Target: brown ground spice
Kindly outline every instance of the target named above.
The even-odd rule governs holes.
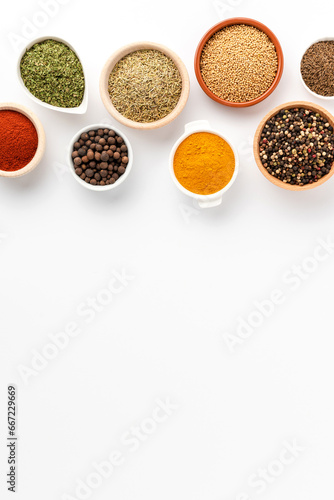
[[[214,34],[208,41],[204,47],[201,55],[200,68],[203,79],[208,88],[219,98],[232,102],[247,102],[258,98],[270,88],[276,76],[278,68],[278,59],[275,46],[264,32],[252,26],[239,24],[227,27]]]

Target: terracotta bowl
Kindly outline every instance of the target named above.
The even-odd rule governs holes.
[[[288,184],[276,178],[270,174],[262,164],[259,152],[259,143],[263,129],[267,121],[283,109],[300,108],[305,108],[317,112],[326,118],[330,124],[334,129],[334,118],[328,111],[321,107],[309,102],[299,101],[294,101],[279,106],[275,108],[265,116],[259,125],[255,134],[253,150],[256,163],[262,174],[271,182],[275,185],[284,189],[292,191],[304,191],[312,189],[325,183],[334,173],[334,162],[330,171],[330,172],[324,176],[318,181],[314,183],[302,186]]]
[[[282,49],[279,41],[272,31],[263,24],[255,20],[239,17],[241,18],[232,18],[222,21],[211,28],[202,38],[196,50],[194,63],[195,73],[198,81],[202,89],[210,98],[219,103],[227,106],[239,108],[252,106],[266,99],[275,89],[279,83],[282,76],[284,64],[284,58]],[[278,68],[276,76],[272,84],[268,90],[256,99],[250,101],[238,103],[233,102],[222,99],[216,95],[208,88],[203,79],[200,68],[200,61],[202,52],[204,47],[210,38],[217,32],[226,27],[238,24],[243,24],[252,26],[264,32],[269,38],[275,46],[278,59]]]
[[[36,152],[34,156],[30,162],[24,167],[18,170],[14,171],[5,171],[0,169],[0,176],[14,178],[22,176],[30,172],[35,169],[40,162],[44,154],[46,142],[45,137],[45,133],[42,125],[38,117],[31,111],[27,108],[19,104],[15,103],[0,103],[0,110],[9,110],[16,111],[26,116],[33,124],[37,132],[38,139],[38,143]]]
[[[156,129],[166,125],[173,121],[182,111],[185,106],[189,96],[190,87],[189,76],[186,67],[180,58],[172,51],[168,48],[162,45],[150,42],[137,42],[125,46],[116,51],[106,62],[100,77],[100,92],[101,98],[105,107],[110,114],[112,116],[122,124],[132,128],[144,130]],[[171,113],[165,117],[154,122],[146,123],[136,122],[125,117],[114,107],[110,98],[108,90],[108,82],[110,73],[118,61],[130,53],[142,49],[151,49],[160,51],[173,60],[179,70],[182,81],[182,89],[180,98],[178,103]]]

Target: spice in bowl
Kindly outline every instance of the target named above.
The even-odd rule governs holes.
[[[159,50],[149,49],[142,49],[130,53],[117,62],[110,74],[108,85],[109,95],[113,105],[121,115],[135,122],[146,123],[158,121],[171,113],[179,102],[182,89],[182,79],[179,71],[173,60]]]
[[[80,138],[74,143],[73,150],[71,155],[75,172],[83,181],[94,186],[104,186],[114,184],[126,171],[129,160],[128,155],[128,149],[123,138],[116,134],[114,130],[107,128],[90,130],[81,134]]]
[[[79,107],[83,100],[85,88],[85,82],[83,70],[81,63],[74,51],[64,43],[51,39],[47,39],[34,45],[26,51],[21,60],[20,65],[21,76],[24,84],[31,94],[43,102],[56,107],[67,108],[72,108]]]
[[[254,26],[242,24],[236,24],[223,28],[212,35],[203,48],[200,59],[200,71],[204,82],[210,91],[220,99],[234,103],[243,103],[252,101],[260,97],[272,86],[278,71],[278,58],[275,45],[265,33]]]
[[[321,41],[314,44],[305,52],[301,62],[301,72],[303,80],[307,87],[313,92],[321,96],[328,97],[334,96],[334,40],[330,40],[328,41]]]
[[[330,172],[333,166],[334,158],[334,139],[333,128],[327,120],[318,112],[303,108],[282,109],[266,122],[261,135],[259,145],[259,154],[263,167],[274,177],[281,181],[292,185],[303,186],[315,183]]]
[[[0,165],[0,170],[9,172],[13,172],[21,169],[28,165],[34,157],[38,146],[38,137],[36,129],[34,125],[28,117],[21,113],[13,110],[7,110],[1,109],[0,114],[1,146]]]
[[[201,195],[208,195],[216,193],[221,190],[229,184],[234,174],[236,162],[232,148],[225,140],[216,134],[205,132],[200,132],[192,134],[183,140],[176,150],[173,161],[173,166],[175,175],[178,181],[184,188],[193,193]]]

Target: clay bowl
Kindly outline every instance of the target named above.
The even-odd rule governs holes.
[[[276,88],[281,80],[284,64],[284,58],[282,49],[279,41],[272,31],[265,25],[253,19],[245,18],[239,17],[241,18],[232,18],[222,21],[211,28],[202,38],[196,50],[194,64],[195,72],[198,82],[203,90],[210,98],[219,103],[227,106],[239,108],[252,106],[257,104],[267,98]],[[246,102],[236,103],[222,99],[216,95],[208,88],[203,79],[200,69],[200,61],[202,52],[204,47],[210,38],[217,32],[226,27],[239,24],[243,24],[252,26],[264,32],[269,38],[275,46],[278,59],[278,68],[276,76],[272,84],[268,90],[256,99]]]
[[[334,162],[329,173],[323,177],[318,181],[314,183],[302,186],[292,185],[284,182],[271,175],[262,164],[259,153],[259,143],[263,129],[267,121],[283,109],[300,108],[305,108],[317,112],[326,118],[330,124],[334,129],[334,117],[325,109],[310,102],[298,101],[293,101],[276,107],[265,116],[259,125],[255,134],[253,148],[255,160],[258,167],[262,174],[271,182],[275,185],[281,188],[292,191],[304,191],[312,189],[325,183],[334,173]]]
[[[119,121],[123,125],[136,129],[145,130],[150,130],[165,126],[171,122],[181,113],[185,106],[189,96],[190,87],[189,76],[186,67],[180,58],[170,49],[162,45],[150,42],[137,42],[125,46],[114,52],[104,65],[100,78],[100,93],[103,104],[112,117]],[[182,81],[182,92],[178,103],[171,113],[159,120],[149,123],[136,122],[125,117],[114,107],[110,98],[108,90],[108,82],[110,73],[118,61],[130,53],[142,49],[151,49],[160,51],[173,60],[179,70]]]
[[[0,176],[4,177],[15,178],[20,177],[31,172],[31,171],[35,169],[40,162],[43,156],[45,151],[45,147],[46,143],[45,134],[42,124],[37,116],[31,111],[27,108],[19,104],[15,103],[0,103],[0,110],[9,110],[16,111],[26,116],[33,124],[37,132],[38,140],[38,144],[37,149],[34,156],[30,162],[26,166],[19,170],[14,171],[10,171],[0,170]]]

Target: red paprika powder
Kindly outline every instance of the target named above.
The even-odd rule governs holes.
[[[26,166],[32,159],[36,152],[38,144],[38,138],[36,129],[31,120],[21,113],[13,110],[0,110],[0,169],[6,171],[14,171],[19,170]]]

